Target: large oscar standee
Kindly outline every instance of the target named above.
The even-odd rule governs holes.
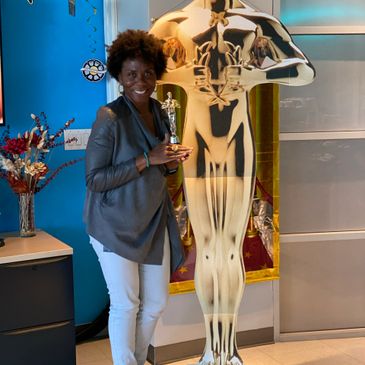
[[[284,26],[274,17],[259,11],[238,0],[194,0],[183,9],[166,14],[156,21],[150,32],[165,41],[164,46],[168,61],[168,70],[159,82],[182,86],[187,94],[186,114],[182,144],[194,147],[192,156],[184,165],[184,189],[197,249],[195,276],[195,287],[204,314],[206,331],[206,345],[199,364],[243,364],[236,347],[236,332],[237,316],[244,289],[245,273],[242,256],[242,244],[249,217],[254,190],[256,161],[255,148],[249,114],[248,93],[256,84],[275,83],[287,85],[305,85],[313,80],[315,73],[314,68],[303,53],[294,43]]]

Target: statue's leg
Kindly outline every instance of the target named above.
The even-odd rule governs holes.
[[[251,207],[253,186],[253,180],[252,176],[247,176],[248,170],[243,177],[234,177],[234,169],[235,165],[227,163],[227,178],[225,218],[222,231],[222,239],[220,243],[222,246],[222,268],[219,276],[221,279],[221,296],[222,300],[220,312],[222,313],[222,322],[225,318],[225,331],[226,337],[222,339],[224,345],[226,358],[222,364],[243,364],[238,354],[236,342],[236,328],[238,312],[244,291],[245,275],[242,253],[243,240],[246,229]],[[251,164],[253,154],[248,155],[250,144],[245,146],[245,165]],[[232,161],[233,148],[229,148],[227,161]],[[249,174],[255,174],[252,169]]]
[[[244,271],[242,259],[242,243],[250,211],[253,187],[254,161],[254,153],[252,139],[249,131],[245,131],[244,176],[236,176],[236,167],[237,163],[236,144],[243,142],[233,140],[228,144],[224,161],[217,162],[207,148],[204,152],[205,156],[205,173],[203,177],[191,177],[185,178],[185,190],[188,203],[189,215],[193,228],[197,249],[195,277],[196,291],[200,301],[204,315],[206,328],[206,345],[204,353],[200,361],[201,364],[243,364],[237,352],[235,335],[237,315],[244,288]]]

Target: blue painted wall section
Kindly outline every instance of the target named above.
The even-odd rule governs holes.
[[[97,58],[105,63],[105,55],[103,25],[103,0],[76,0],[76,17],[68,15],[68,0],[35,0],[32,6],[25,0],[1,0],[3,73],[4,81],[5,118],[13,134],[22,133],[33,125],[30,113],[38,114],[45,112],[52,132],[56,132],[69,118],[76,118],[72,128],[90,128],[95,118],[97,108],[106,103],[105,79],[94,84],[83,78],[80,69],[85,61],[91,58]],[[106,288],[94,253],[89,244],[82,220],[82,210],[85,193],[84,170],[84,163],[82,162],[65,169],[43,190],[36,197],[35,205],[36,225],[74,248],[74,273],[76,324],[83,324],[93,321],[107,302]],[[15,195],[5,181],[0,180],[0,232],[18,230],[17,201]],[[47,160],[52,170],[64,162],[84,156],[85,151],[64,151],[63,146],[52,150]]]

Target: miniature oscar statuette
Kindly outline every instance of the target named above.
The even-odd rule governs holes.
[[[174,99],[172,98],[172,94],[171,92],[167,92],[167,98],[162,104],[162,109],[165,109],[168,115],[170,127],[171,136],[170,137],[170,143],[173,145],[177,145],[172,147],[173,150],[176,151],[178,150],[179,139],[176,133],[176,113],[175,109],[180,107],[179,103]]]

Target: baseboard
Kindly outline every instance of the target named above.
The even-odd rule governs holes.
[[[108,335],[107,327],[109,314],[109,301],[104,308],[93,322],[76,326],[75,332],[76,334],[76,343],[79,343],[90,340],[104,337]]]
[[[157,347],[151,346],[149,347],[147,360],[154,365],[159,365],[199,356],[202,354],[205,344],[205,339],[198,339],[189,341]],[[272,343],[274,342],[274,328],[272,327],[252,330],[239,332],[236,334],[237,344],[239,348],[257,345]]]
[[[279,338],[279,342],[299,341],[312,340],[331,339],[340,338],[361,337],[365,337],[365,328],[352,328],[350,329],[342,329],[328,330],[308,331],[298,332],[280,333]]]
[[[108,328],[104,326],[105,327],[99,327],[92,325],[94,324],[89,323],[89,324],[78,325],[75,329],[76,341],[77,344],[84,342],[96,340],[101,339],[108,337]]]

